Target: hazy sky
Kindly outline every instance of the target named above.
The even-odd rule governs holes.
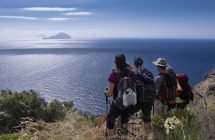
[[[0,40],[11,39],[25,39],[34,38],[45,35],[51,35],[61,31],[69,34],[74,38],[93,38],[116,37],[149,38],[215,38],[215,0],[0,0],[0,32],[1,30]]]

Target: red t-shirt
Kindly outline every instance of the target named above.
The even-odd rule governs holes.
[[[113,98],[115,99],[117,96],[117,90],[120,78],[124,77],[128,77],[129,74],[129,77],[133,78],[131,79],[135,81],[135,77],[132,71],[129,71],[125,73],[112,72],[109,76],[108,81],[114,84]]]

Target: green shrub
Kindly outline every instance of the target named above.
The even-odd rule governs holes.
[[[179,140],[187,139],[192,140],[201,140],[203,136],[201,132],[202,132],[200,126],[199,122],[197,120],[195,115],[189,111],[185,109],[185,110],[176,109],[169,112],[168,113],[168,114],[161,113],[157,113],[152,117],[152,121],[154,137],[155,140],[157,139],[162,140],[170,139]],[[176,121],[168,123],[172,125],[169,129],[167,133],[167,127],[163,125],[167,122],[167,121],[172,119],[173,117],[179,121],[178,125],[173,125]]]
[[[53,100],[47,107],[45,110],[45,113],[44,120],[51,122],[54,122],[55,120],[59,120],[65,117],[65,111],[64,107],[62,103],[56,100]]]
[[[1,140],[17,140],[19,138],[19,134],[17,133],[13,133],[15,134],[1,134],[0,137]]]
[[[69,111],[70,110],[74,107],[74,103],[71,101],[69,102],[63,102],[63,106],[64,104],[65,109]]]
[[[3,90],[0,94],[0,133],[3,132],[12,132],[16,129],[14,127],[18,126],[23,120],[23,118],[30,118],[34,120],[43,120],[48,122],[52,122],[61,119],[65,117],[66,110],[67,111],[73,107],[73,103],[71,102],[65,102],[63,103],[56,100],[52,101],[53,102],[48,103],[42,98],[34,91],[32,90],[28,91],[18,92],[7,91]]]

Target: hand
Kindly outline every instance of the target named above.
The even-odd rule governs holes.
[[[104,95],[107,96],[108,96],[107,93],[108,93],[108,89],[107,87],[104,91]]]
[[[160,102],[160,100],[159,99],[155,99],[155,105],[158,106],[159,106]]]

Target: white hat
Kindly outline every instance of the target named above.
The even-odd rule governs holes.
[[[156,66],[167,67],[168,65],[165,58],[158,58],[157,60],[152,62],[152,63],[156,65]]]

